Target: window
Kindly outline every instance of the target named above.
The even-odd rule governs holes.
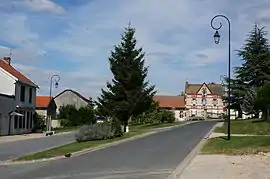
[[[213,106],[217,106],[218,102],[218,100],[217,99],[213,99]]]
[[[25,101],[25,86],[21,86],[20,95],[20,101],[23,102]]]
[[[31,105],[32,101],[32,88],[29,88],[29,102]]]
[[[26,120],[25,115],[26,113],[24,110],[22,113],[24,116],[22,118],[22,123],[23,121],[22,128],[25,128],[25,124]]]

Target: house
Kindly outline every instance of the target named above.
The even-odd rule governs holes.
[[[77,109],[87,106],[91,104],[91,99],[88,99],[82,96],[82,95],[75,91],[70,89],[66,89],[57,95],[53,98],[56,105],[56,112],[59,113],[59,108],[62,106],[70,105],[74,105]]]
[[[54,117],[56,116],[56,105],[53,98],[50,101],[50,96],[36,96],[36,108],[35,108],[38,115],[42,116],[44,118],[48,118],[46,117],[50,115]]]
[[[225,104],[223,100],[224,90],[223,86],[220,84],[209,83],[209,84],[204,83],[202,84],[190,84],[186,81],[185,88],[185,99],[187,114],[188,117],[203,117],[204,119],[209,118],[217,118],[224,114],[226,110],[225,109]]]
[[[159,95],[155,95],[154,98],[155,101],[158,102],[159,108],[164,109],[170,110],[174,112],[176,121],[184,121],[186,119],[185,100],[185,96],[173,96]]]
[[[18,134],[31,133],[33,126],[33,116],[35,112],[36,98],[36,90],[38,86],[28,78],[17,70],[11,65],[11,57],[4,57],[4,59],[0,61],[0,122],[0,135],[7,135]]]

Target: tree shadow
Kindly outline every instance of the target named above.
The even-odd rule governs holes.
[[[252,121],[252,123],[256,123],[265,122],[267,121],[264,119],[260,119],[262,120],[256,120]]]
[[[220,136],[219,138],[223,139],[224,140],[228,141],[228,140],[227,136]]]

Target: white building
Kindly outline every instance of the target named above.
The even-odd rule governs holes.
[[[220,84],[209,83],[209,84],[204,83],[202,84],[190,84],[186,81],[185,90],[185,99],[186,109],[188,112],[188,117],[199,117],[207,119],[210,118],[218,118],[225,114],[225,104],[223,100],[224,90],[222,85]]]
[[[38,86],[25,76],[14,68],[10,63],[11,59],[9,57],[6,57],[2,60],[0,60],[0,135],[8,135],[28,133],[32,132],[33,124],[33,116],[35,112],[36,90]]]

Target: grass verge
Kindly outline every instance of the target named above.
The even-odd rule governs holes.
[[[235,120],[231,121],[231,133],[234,134],[245,134],[262,135],[270,135],[270,123],[268,122],[258,120],[254,119],[252,120]],[[223,133],[227,133],[227,122],[224,122],[223,126],[215,128],[215,132]]]
[[[232,135],[231,140],[228,140],[224,137],[211,138],[207,140],[201,151],[201,154],[217,154],[236,155],[241,155],[256,154],[260,152],[270,152],[270,137],[268,136],[239,136],[233,136]]]
[[[24,161],[35,160],[39,159],[50,158],[58,156],[62,156],[68,153],[72,153],[99,146],[105,144],[117,141],[135,136],[141,134],[143,134],[143,132],[128,132],[130,133],[125,133],[122,137],[114,138],[116,139],[101,140],[82,142],[80,143],[76,142],[53,148],[48,150],[46,150],[31,154],[23,156],[13,160],[14,161]]]
[[[135,124],[130,126],[130,130],[133,131],[148,130],[159,128],[174,126],[181,125],[183,124],[180,122],[174,122],[172,123],[161,123],[145,124],[141,124],[137,125]]]

